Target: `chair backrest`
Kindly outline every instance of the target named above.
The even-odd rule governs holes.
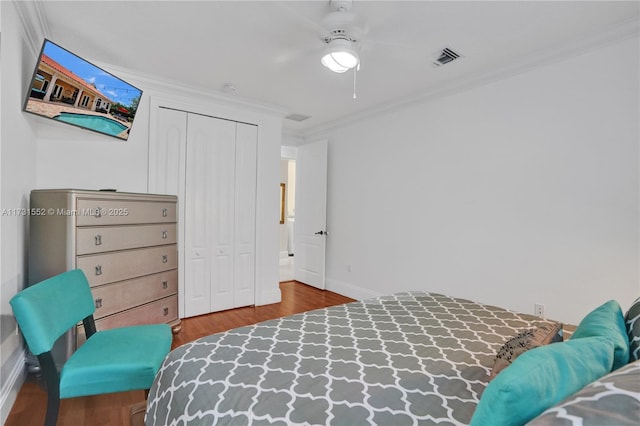
[[[51,350],[56,340],[68,330],[88,316],[93,314],[95,308],[89,284],[82,270],[75,269],[53,277],[31,286],[16,294],[10,301],[15,317],[29,348],[35,356]]]

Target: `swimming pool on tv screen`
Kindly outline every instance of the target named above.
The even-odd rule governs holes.
[[[124,125],[116,121],[106,117],[93,115],[62,112],[57,116],[54,119],[72,124],[114,136],[118,135],[128,128]]]

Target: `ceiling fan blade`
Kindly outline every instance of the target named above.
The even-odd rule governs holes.
[[[360,40],[361,44],[373,47],[387,48],[396,49],[412,50],[419,51],[424,47],[416,44],[409,44],[405,43],[395,42],[376,40],[370,39],[366,37]]]
[[[321,38],[326,34],[330,33],[329,29],[328,29],[319,22],[321,20],[316,21],[313,19],[306,16],[302,13],[291,6],[290,2],[286,1],[277,1],[272,3],[275,5],[282,11],[287,15],[293,18],[295,22],[301,25],[308,30],[312,31],[316,34]],[[309,5],[317,2],[308,2]],[[302,4],[308,3],[307,2],[302,2]]]
[[[294,49],[284,50],[278,54],[273,57],[273,63],[276,65],[282,65],[297,62],[301,60],[306,59],[312,56],[317,56],[319,62],[320,54],[322,51],[322,47],[314,47],[316,48],[298,49]]]
[[[424,46],[406,44],[400,43],[379,41],[375,40],[365,39],[358,43],[358,48],[361,53],[361,60],[364,62],[373,55],[380,59],[384,58],[385,61],[399,61],[404,64],[409,65],[426,65],[430,63],[430,59],[431,52],[426,51]]]

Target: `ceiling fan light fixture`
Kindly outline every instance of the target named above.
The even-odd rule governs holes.
[[[359,57],[356,51],[351,46],[351,42],[347,40],[332,40],[329,44],[329,46],[322,56],[321,63],[330,70],[337,73],[343,73],[355,67],[359,64]]]

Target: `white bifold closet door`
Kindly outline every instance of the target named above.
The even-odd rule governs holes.
[[[257,133],[257,126],[212,117],[189,113],[187,117],[184,207],[184,296],[185,317],[254,304],[255,267]]]

